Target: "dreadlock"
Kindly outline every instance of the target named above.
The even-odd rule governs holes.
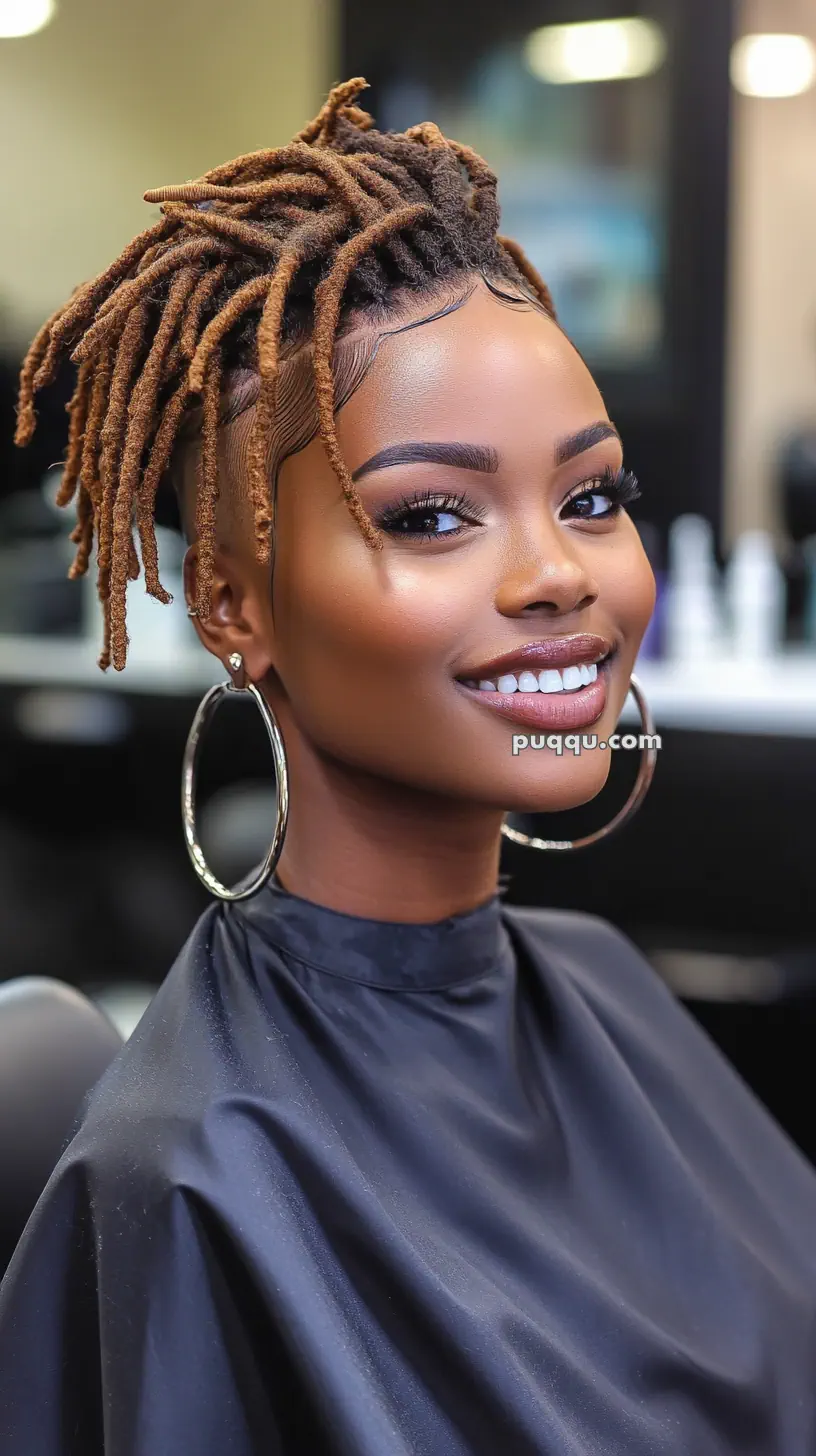
[[[76,503],[74,577],[86,573],[96,540],[99,594],[105,620],[101,667],[126,665],[126,586],[144,568],[146,591],[165,603],[170,599],[159,579],[153,503],[191,408],[200,411],[200,450],[195,509],[199,557],[195,613],[206,618],[210,609],[219,482],[217,444],[221,395],[228,371],[251,369],[260,382],[249,453],[249,488],[259,560],[269,560],[272,515],[267,450],[283,347],[309,342],[320,436],[350,511],[370,547],[381,545],[342,457],[336,432],[334,350],[345,319],[385,312],[397,289],[427,290],[453,275],[478,272],[523,287],[554,317],[551,294],[516,244],[499,236],[495,176],[482,159],[428,122],[400,133],[381,133],[354,101],[367,84],[359,78],[334,87],[318,116],[285,147],[243,155],[196,180],[147,192],[144,200],[161,204],[161,219],[135,239],[101,276],[79,288],[36,334],[21,372],[16,444],[27,445],[36,429],[35,396],[53,381],[66,354],[78,365],[59,504]]]

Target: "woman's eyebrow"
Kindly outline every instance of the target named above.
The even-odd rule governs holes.
[[[414,463],[432,463],[490,474],[496,473],[499,467],[499,457],[495,447],[463,442],[441,442],[409,441],[388,446],[377,452],[355,469],[351,479],[355,483],[364,476],[377,470]],[[608,438],[620,438],[616,429],[610,421],[598,421],[559,441],[555,450],[555,461],[557,465],[563,464]]]
[[[598,421],[557,442],[555,453],[555,464],[559,466],[571,460],[604,440],[611,438],[620,440],[619,432],[610,421]]]
[[[455,442],[418,442],[402,442],[388,446],[374,454],[353,472],[351,481],[356,482],[366,474],[390,467],[420,462],[437,464],[490,474],[496,473],[499,467],[499,454],[492,446]]]

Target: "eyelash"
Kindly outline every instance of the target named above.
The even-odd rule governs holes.
[[[622,468],[616,472],[608,466],[601,476],[591,481],[582,483],[563,503],[562,511],[580,499],[596,497],[607,497],[611,503],[611,509],[593,517],[585,517],[582,519],[611,520],[618,516],[623,508],[638,500],[642,494],[637,479],[632,472]]]
[[[448,539],[458,536],[466,525],[482,525],[488,513],[486,508],[478,505],[465,495],[427,491],[406,496],[382,511],[377,518],[376,524],[381,530],[410,539]],[[618,516],[623,508],[637,500],[641,494],[636,476],[622,468],[616,473],[608,466],[601,476],[580,485],[562,504],[562,511],[580,499],[591,497],[607,497],[610,502],[610,509],[597,515],[578,519],[611,520]],[[454,514],[460,517],[464,524],[452,530],[443,532],[399,530],[400,522],[410,515],[421,511],[434,515]]]
[[[428,491],[407,496],[382,511],[375,522],[381,529],[408,539],[438,539],[442,536],[448,539],[459,535],[463,527],[441,533],[430,531],[403,531],[397,529],[401,520],[411,514],[422,511],[434,515],[448,513],[458,515],[466,525],[478,525],[484,521],[488,513],[485,507],[480,506],[463,495]]]

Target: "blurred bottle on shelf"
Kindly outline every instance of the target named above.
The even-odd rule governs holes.
[[[664,631],[665,652],[670,659],[687,663],[713,659],[724,654],[728,645],[722,613],[720,579],[715,554],[713,530],[709,521],[699,515],[685,515],[673,521],[669,535],[669,572],[665,590]]]
[[[773,540],[769,532],[761,530],[749,530],[740,535],[733,548],[725,574],[725,592],[727,601],[731,656],[741,661],[761,661],[778,655],[784,639],[786,608],[786,583],[778,561]]]

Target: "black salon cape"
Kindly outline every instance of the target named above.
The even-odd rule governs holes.
[[[134,1036],[95,1092],[81,1128],[51,1179],[14,1259],[0,1298],[0,1453],[4,1456],[511,1456],[810,1456],[816,1454],[816,1178],[631,945],[604,922],[575,914],[504,909],[498,900],[435,926],[399,926],[346,917],[270,888],[246,907],[207,911]]]

